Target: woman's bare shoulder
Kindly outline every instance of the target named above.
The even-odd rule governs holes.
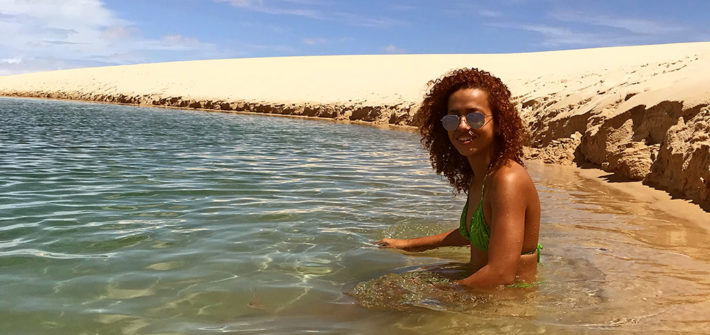
[[[490,175],[491,180],[495,185],[500,186],[517,188],[523,186],[533,183],[526,169],[520,164],[514,161],[510,160],[499,168]]]
[[[527,206],[539,206],[539,201],[536,188],[525,167],[516,162],[512,161],[508,164],[504,165],[495,171],[488,177],[491,180],[490,187],[487,178],[486,183],[486,192],[490,192],[488,200],[490,205],[515,203]]]

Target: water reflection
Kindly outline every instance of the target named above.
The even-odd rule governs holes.
[[[445,182],[433,174],[415,134],[352,125],[252,116],[135,108],[131,107],[6,99],[0,100],[0,223],[0,333],[136,333],[212,334],[218,332],[288,333],[296,332],[425,334],[432,333],[545,333],[704,332],[710,325],[710,254],[707,250],[709,216],[684,209],[667,210],[667,201],[625,193],[621,183],[604,183],[586,177],[584,170],[528,164],[542,201],[541,240],[544,245],[537,286],[481,294],[445,289],[440,285],[466,272],[467,248],[446,248],[419,253],[400,253],[373,247],[371,242],[386,236],[410,237],[438,233],[455,227],[465,198],[453,196]]]

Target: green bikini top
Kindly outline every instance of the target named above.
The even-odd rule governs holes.
[[[482,185],[481,196],[478,206],[473,214],[471,220],[470,233],[466,226],[466,217],[469,201],[468,197],[461,216],[459,231],[462,236],[471,242],[473,246],[482,251],[488,251],[490,236],[490,230],[485,220],[485,219],[482,207],[483,196],[485,188],[485,176],[484,176]]]
[[[459,231],[462,236],[471,242],[473,246],[480,250],[488,252],[490,237],[490,229],[486,222],[482,206],[484,192],[485,190],[485,182],[486,176],[484,176],[482,184],[481,197],[478,206],[472,215],[470,227],[471,228],[467,229],[466,222],[466,217],[469,201],[468,197],[461,215]],[[536,250],[531,252],[523,252],[522,255],[537,253],[537,261],[540,262],[540,250],[542,249],[542,245],[538,243]]]

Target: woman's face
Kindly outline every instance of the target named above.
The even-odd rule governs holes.
[[[488,103],[488,93],[482,89],[474,88],[460,89],[451,94],[448,100],[448,115],[459,115],[459,127],[452,131],[448,131],[448,135],[451,142],[461,155],[468,157],[479,154],[492,153],[494,138],[494,126],[492,112]],[[466,121],[466,115],[474,112],[483,114],[484,117],[483,126],[477,129],[472,128]]]

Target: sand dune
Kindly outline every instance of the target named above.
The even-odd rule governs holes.
[[[179,62],[67,70],[0,77],[0,95],[67,99],[231,111],[246,111],[354,120],[385,124],[410,125],[428,81],[458,67],[478,67],[498,75],[510,86],[532,135],[526,153],[530,159],[541,159],[548,163],[569,164],[592,163],[623,178],[642,180],[646,184],[669,191],[672,195],[690,199],[710,211],[710,42],[512,54],[446,55],[332,56],[243,59]]]

